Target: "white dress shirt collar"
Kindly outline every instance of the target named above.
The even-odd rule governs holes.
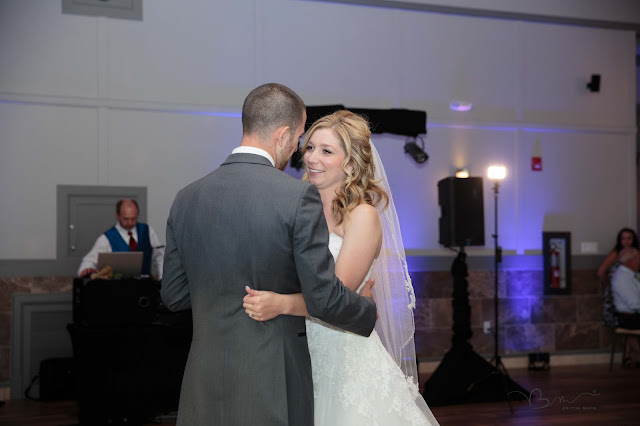
[[[123,238],[128,244],[128,233],[131,232],[135,240],[137,241],[138,237],[137,232],[135,225],[130,231],[122,227],[118,221],[115,226],[118,231]],[[127,237],[126,239],[124,238]]]
[[[233,154],[240,153],[246,153],[259,155],[264,157],[268,159],[272,165],[273,166],[275,167],[275,163],[274,160],[269,153],[259,148],[246,146],[239,146],[232,151]]]

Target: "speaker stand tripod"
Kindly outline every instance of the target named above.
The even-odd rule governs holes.
[[[487,362],[485,358],[477,354],[468,340],[472,337],[467,275],[468,271],[464,246],[460,246],[458,253],[452,264],[451,271],[453,279],[453,329],[452,346],[425,384],[422,393],[425,400],[430,406],[436,406],[477,402],[488,402],[506,400],[525,400],[530,393],[509,378],[498,354],[498,334],[495,335],[494,359],[495,365]],[[494,299],[496,330],[498,313],[497,300],[497,262],[501,259],[496,256],[496,271],[494,286],[495,290]],[[495,237],[497,246],[497,218]]]
[[[495,180],[493,185],[494,197],[494,233],[492,237],[494,240],[494,295],[493,299],[494,305],[494,322],[493,326],[494,342],[494,352],[490,363],[493,367],[492,371],[486,376],[478,381],[471,384],[467,391],[472,392],[477,388],[481,388],[486,384],[493,388],[501,387],[504,400],[508,402],[511,413],[513,413],[513,408],[511,402],[514,393],[519,397],[523,395],[530,395],[527,391],[516,383],[510,378],[499,354],[499,310],[498,287],[498,267],[502,260],[502,249],[498,243],[498,203],[499,181]]]
[[[460,247],[458,254],[454,260],[451,269],[453,280],[453,329],[452,346],[425,384],[422,393],[425,400],[430,406],[437,406],[478,402],[487,402],[503,400],[504,394],[502,385],[496,390],[492,383],[484,381],[497,369],[474,351],[472,345],[467,341],[472,337],[470,312],[471,312],[468,295],[468,272],[464,247]],[[516,393],[512,399],[525,399],[528,394],[524,389],[518,387],[523,393]],[[511,390],[516,390],[515,386],[511,386]]]

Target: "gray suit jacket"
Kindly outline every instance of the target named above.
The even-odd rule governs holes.
[[[334,261],[328,249],[329,237],[318,190],[310,184],[293,178],[271,166],[267,159],[254,154],[232,154],[217,170],[181,190],[176,196],[167,222],[165,259],[161,293],[164,303],[172,310],[193,309],[193,337],[183,379],[178,416],[178,425],[313,425],[313,395],[310,360],[303,317],[281,316],[267,322],[257,322],[247,316],[242,306],[245,285],[260,290],[271,290],[280,293],[302,292],[310,315],[360,335],[370,335],[376,320],[376,309],[370,299],[362,298],[349,290],[334,276]]]

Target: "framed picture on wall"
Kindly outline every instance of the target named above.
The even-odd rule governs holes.
[[[543,252],[544,274],[544,295],[563,295],[571,293],[571,236],[570,232],[543,232]]]

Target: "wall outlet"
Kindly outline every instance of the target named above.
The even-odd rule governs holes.
[[[490,334],[491,332],[491,321],[484,321],[483,326],[484,335],[485,334]]]

